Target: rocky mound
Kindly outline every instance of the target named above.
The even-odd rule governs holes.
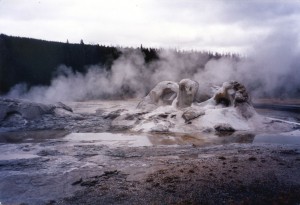
[[[198,93],[199,84],[193,80],[187,79],[183,79],[179,83],[168,81],[164,81],[156,85],[142,101],[138,105],[136,110],[126,110],[119,113],[120,115],[113,120],[112,125],[115,129],[129,129],[140,132],[178,132],[182,133],[205,132],[223,132],[246,131],[264,131],[268,130],[279,131],[287,131],[291,130],[293,126],[282,122],[275,122],[267,118],[258,115],[252,105],[251,98],[244,85],[236,81],[226,82],[219,88],[211,98],[201,103],[197,103],[195,98]]]
[[[15,99],[12,99],[0,98],[0,122],[9,118],[14,115],[18,115],[23,118],[29,120],[31,120],[39,118],[43,115],[45,114],[58,115],[63,112],[72,112],[72,109],[64,104],[60,102],[59,102],[55,104],[45,104],[27,101]]]

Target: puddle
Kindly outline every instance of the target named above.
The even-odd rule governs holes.
[[[42,130],[40,131],[11,132],[0,133],[0,145],[9,144],[34,143],[41,143],[49,140],[54,141],[61,140],[73,144],[83,144],[104,145],[116,147],[120,147],[124,146],[131,147],[156,146],[172,146],[185,145],[206,146],[227,144],[234,143],[268,143],[291,144],[300,144],[300,129],[292,132],[276,134],[257,134],[242,132],[237,132],[225,135],[216,135],[208,133],[192,133],[188,134],[176,133],[111,133],[107,132],[101,133],[71,133],[64,131]]]
[[[285,133],[273,134],[259,134],[255,136],[253,143],[262,143],[287,144],[299,144],[300,146],[300,130],[298,130],[294,131]]]
[[[206,146],[227,144],[236,143],[268,143],[291,144],[300,144],[300,129],[292,132],[277,134],[259,134],[255,135],[250,133],[237,132],[230,135],[225,135],[219,136],[212,134],[195,133],[189,134],[172,133],[166,134],[150,134],[142,133],[138,134],[118,133],[73,133],[69,134],[65,137],[63,139],[72,143],[80,143],[112,146],[117,147],[126,146],[131,147],[154,146],[172,146],[185,145]]]
[[[123,146],[133,147],[152,146],[170,146],[187,145],[204,146],[225,144],[234,143],[251,143],[254,138],[254,134],[244,133],[236,133],[232,135],[228,136],[218,136],[211,134],[196,133],[190,134],[171,133],[165,134],[159,133],[155,134],[139,133],[141,134],[119,133],[71,133],[64,137],[63,140],[78,144],[82,143],[87,144],[105,145],[118,147]]]

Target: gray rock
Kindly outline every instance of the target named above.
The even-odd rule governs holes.
[[[155,86],[143,100],[138,104],[137,108],[141,109],[152,110],[158,107],[158,106],[167,105],[171,105],[174,100],[177,96],[179,88],[178,84],[174,82],[170,81],[162,81]]]
[[[187,122],[191,120],[195,119],[205,114],[205,112],[201,110],[191,109],[189,109],[182,114],[182,118]]]
[[[157,125],[151,129],[151,132],[155,132],[162,133],[169,132],[169,127],[167,125],[163,125],[159,124]]]
[[[235,132],[235,130],[230,124],[224,123],[220,123],[222,124],[218,124],[214,126],[214,129],[218,132]]]
[[[24,119],[31,120],[38,118],[45,114],[50,114],[55,115],[57,110],[60,109],[65,111],[69,113],[73,110],[69,107],[60,102],[55,104],[45,104],[33,102],[22,100],[16,99],[12,99],[0,98],[0,121],[6,120],[6,119],[10,118],[11,115],[19,115],[23,117]]]
[[[238,82],[234,81],[230,82],[227,82],[223,83],[222,87],[217,91],[213,98],[213,99],[218,106],[220,104],[226,107],[231,106],[235,107],[244,118],[248,119],[252,117],[254,115],[255,111],[252,104],[251,99],[251,98],[245,87],[245,86]]]
[[[192,104],[197,93],[199,85],[197,82],[189,79],[184,79],[180,81],[179,86],[179,92],[178,96],[176,100],[176,106],[180,108],[190,107]]]
[[[251,104],[251,100],[250,96],[246,90],[245,86],[238,82],[234,81],[230,82],[227,82],[223,83],[222,87],[217,91],[213,98],[215,100],[216,104],[222,104],[226,106],[235,106],[235,107],[245,103],[250,104]]]

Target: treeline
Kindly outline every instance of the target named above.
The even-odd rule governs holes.
[[[85,65],[90,65],[99,64],[107,67],[111,66],[112,62],[119,57],[120,53],[116,48],[112,47],[93,45],[63,43],[46,41],[27,38],[15,37],[8,36],[1,34],[0,37],[0,93],[5,93],[14,85],[23,82],[27,83],[29,86],[34,85],[47,85],[50,83],[53,73],[58,66],[62,64],[72,67],[75,71],[84,72]]]
[[[110,46],[96,45],[88,45],[83,43],[83,41],[77,44],[55,42],[19,37],[14,37],[1,34],[0,37],[0,95],[8,92],[11,87],[19,83],[25,83],[30,86],[37,85],[49,85],[55,71],[58,66],[63,64],[71,68],[75,71],[85,73],[88,65],[100,65],[101,68],[110,69],[113,63],[113,61],[120,57],[122,53],[126,48],[119,48]],[[128,49],[140,49],[144,56],[146,64],[159,58],[158,53],[161,49],[145,48],[141,46],[140,48],[127,48]],[[215,58],[217,59],[223,56],[217,53],[200,52],[192,51],[175,51],[179,55],[184,55],[187,53],[194,53],[198,55],[208,55],[208,59]],[[228,57],[236,58],[237,56],[229,54],[224,55]]]

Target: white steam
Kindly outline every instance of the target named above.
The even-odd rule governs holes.
[[[71,68],[64,66],[58,67],[58,75],[51,82],[51,86],[39,86],[31,87],[28,91],[25,84],[19,84],[13,87],[6,97],[27,99],[42,102],[69,101],[78,101],[112,97],[124,97],[129,96],[140,97],[145,96],[150,89],[157,83],[164,80],[178,81],[184,78],[189,78],[198,81],[203,91],[210,85],[219,85],[225,81],[236,80],[242,83],[257,97],[267,96],[270,97],[294,97],[300,93],[300,55],[297,34],[289,33],[276,32],[254,45],[251,53],[244,59],[237,61],[233,58],[225,57],[209,60],[209,55],[191,52],[187,53],[176,52],[168,50],[163,50],[159,51],[159,60],[146,64],[142,53],[138,50],[129,49],[123,52],[122,56],[115,60],[110,71],[98,66],[91,66],[88,70],[86,74],[74,73]]]

